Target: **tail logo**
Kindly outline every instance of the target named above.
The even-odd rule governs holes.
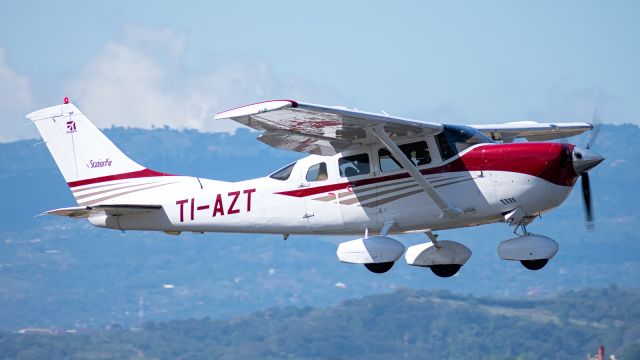
[[[71,120],[66,122],[67,130],[67,134],[71,134],[72,133],[77,132],[76,125],[75,121]]]
[[[112,163],[112,160],[108,158],[104,160],[99,159],[97,160],[90,160],[88,165],[87,163],[87,166],[89,168],[94,168],[107,167],[111,167]]]

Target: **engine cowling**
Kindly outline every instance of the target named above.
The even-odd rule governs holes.
[[[526,261],[535,260],[550,259],[554,257],[560,247],[557,242],[550,238],[542,235],[528,234],[529,235],[520,236],[516,238],[507,240],[500,243],[497,250],[501,259],[506,260]]]
[[[453,241],[442,240],[444,241],[438,241],[439,249],[432,243],[426,243],[410,246],[405,253],[405,257],[407,264],[414,266],[429,267],[439,265],[464,265],[468,260],[472,253],[470,249],[463,244]]]
[[[340,243],[337,250],[337,256],[339,261],[347,263],[362,264],[383,263],[394,262],[400,258],[405,250],[404,245],[398,241],[392,238],[384,236],[370,236],[372,237],[362,238]]]

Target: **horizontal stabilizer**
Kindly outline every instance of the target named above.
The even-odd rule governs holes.
[[[143,213],[154,211],[162,209],[162,205],[143,205],[122,204],[118,205],[105,205],[85,206],[61,208],[47,211],[39,215],[55,215],[76,218],[87,218],[94,215],[125,215]]]

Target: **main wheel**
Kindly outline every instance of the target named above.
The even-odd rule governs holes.
[[[549,259],[538,259],[536,260],[522,260],[520,261],[523,266],[528,269],[533,271],[542,269],[548,262]]]
[[[456,274],[460,269],[462,265],[456,264],[447,264],[445,265],[434,265],[430,266],[431,271],[436,275],[443,278],[450,277]]]
[[[364,264],[366,268],[370,271],[374,273],[378,273],[378,274],[387,272],[388,271],[393,267],[394,263],[395,262],[385,262],[383,263],[374,263]]]

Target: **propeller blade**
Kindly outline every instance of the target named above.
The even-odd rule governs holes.
[[[601,118],[597,108],[594,111],[592,118],[591,124],[593,127],[592,131],[590,132],[587,140],[586,149],[590,150],[590,147],[594,144],[598,134],[599,134],[601,127]]]
[[[594,227],[593,213],[591,192],[589,176],[588,172],[581,175],[581,183],[583,195],[586,223],[587,229],[592,230]],[[589,150],[594,144],[602,126],[602,121],[597,108],[595,107],[591,123],[593,127],[592,131],[590,132],[587,140],[586,149]]]
[[[585,172],[581,177],[581,183],[583,199],[584,202],[585,216],[587,224],[586,224],[588,229],[593,229],[594,225],[593,221],[592,202],[590,185],[589,174]]]

